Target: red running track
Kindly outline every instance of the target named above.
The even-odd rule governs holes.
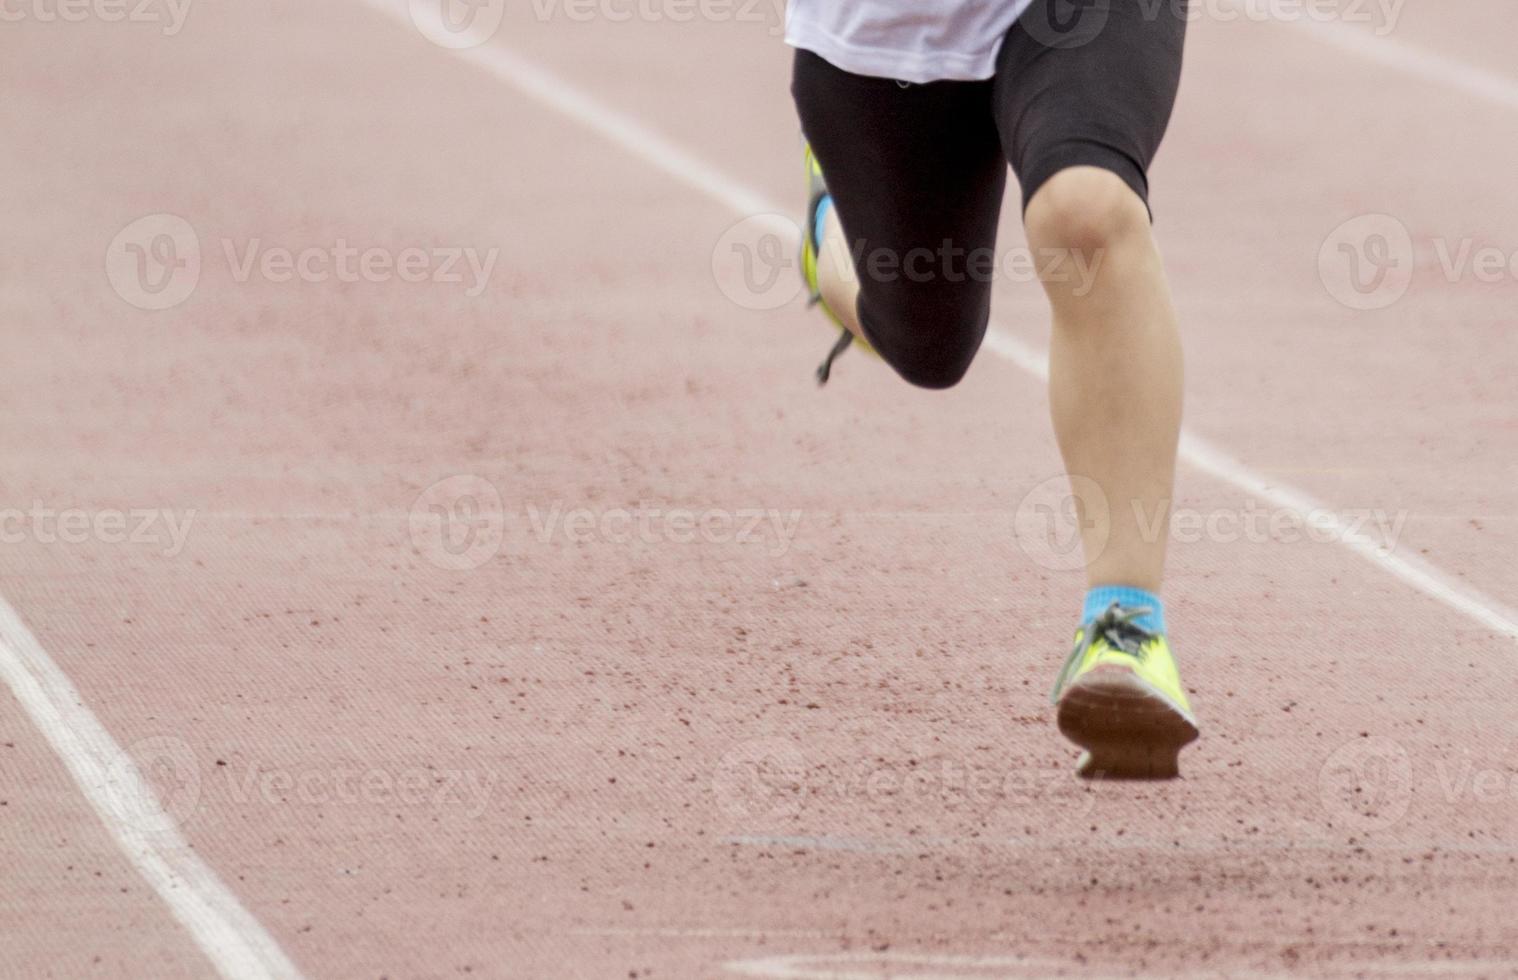
[[[1518,148],[1510,12],[1495,0],[1408,9],[1385,37],[1360,25],[1228,22],[1215,2],[1194,26],[1181,105],[1155,176],[1158,227],[1186,326],[1193,453],[1176,503],[1203,527],[1174,548],[1169,592],[1177,647],[1205,730],[1174,785],[1077,784],[1044,699],[1071,629],[1080,583],[1035,532],[1057,463],[1038,380],[1015,361],[1042,344],[1047,317],[1035,284],[1001,283],[998,341],[954,392],[914,392],[867,359],[849,357],[822,393],[809,380],[826,336],[798,303],[753,310],[731,261],[746,212],[795,201],[800,164],[775,17],[580,19],[554,4],[514,10],[485,47],[457,54],[371,4],[196,4],[182,25],[22,19],[4,24],[2,329],[0,589],[15,612],[0,617],[0,976],[612,977],[1501,976],[1517,973],[1518,809],[1511,608],[1518,591],[1518,346],[1513,275],[1446,269],[1461,250],[1518,251],[1508,163]],[[1344,305],[1335,228],[1371,213],[1401,262],[1369,311]],[[1366,557],[1346,535],[1291,531],[1298,491],[1355,522],[1378,516],[1397,532],[1384,557]],[[199,279],[123,280],[177,225],[144,215],[178,215],[200,250]],[[339,279],[338,244],[414,265]],[[280,249],[329,262],[286,276]]]

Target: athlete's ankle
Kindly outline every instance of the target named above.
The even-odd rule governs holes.
[[[1163,601],[1157,594],[1140,588],[1124,585],[1098,585],[1089,589],[1086,595],[1081,618],[1082,623],[1089,623],[1115,603],[1127,609],[1144,608],[1150,611],[1133,619],[1134,624],[1155,633],[1165,633],[1165,619]]]

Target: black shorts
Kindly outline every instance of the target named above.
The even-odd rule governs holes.
[[[1186,0],[1036,0],[1003,40],[992,80],[912,84],[852,74],[803,49],[796,52],[792,88],[804,134],[821,164],[862,283],[857,312],[867,339],[907,381],[928,388],[950,387],[962,377],[982,342],[988,322],[992,275],[972,267],[974,256],[993,256],[1008,163],[1021,183],[1023,208],[1055,173],[1075,165],[1100,167],[1118,175],[1148,205],[1147,171],[1168,125],[1179,83],[1187,19]]]

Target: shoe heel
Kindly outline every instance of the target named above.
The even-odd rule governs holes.
[[[1079,776],[1090,779],[1171,779],[1179,777],[1178,757],[1181,749],[1199,736],[1195,723],[1169,700],[1128,671],[1096,669],[1072,684],[1060,698],[1057,714],[1058,727],[1065,736],[1085,750],[1076,770]]]

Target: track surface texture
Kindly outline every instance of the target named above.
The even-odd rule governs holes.
[[[1167,593],[1174,645],[1203,731],[1168,784],[1079,782],[1046,698],[1079,610],[1081,575],[1039,521],[1058,511],[1061,470],[1036,369],[1049,318],[1036,282],[998,282],[996,336],[960,388],[913,391],[870,358],[849,354],[820,392],[810,374],[830,339],[785,277],[756,293],[735,259],[780,265],[761,210],[800,210],[800,153],[774,9],[516,3],[482,45],[459,50],[431,41],[403,3],[203,0],[181,23],[26,15],[0,25],[1,240],[0,530],[0,797],[0,976],[681,978],[1495,976],[1518,975],[1518,755],[1512,607],[1518,594],[1518,280],[1474,258],[1518,252],[1511,162],[1518,154],[1518,91],[1509,0],[1408,4],[1394,25],[1225,18],[1220,0],[1192,25],[1181,102],[1153,178],[1157,227],[1185,327],[1190,439],[1175,506],[1193,517],[1173,547]],[[1340,525],[1311,535],[1280,495],[1298,493],[1333,508]],[[376,250],[367,273],[338,274],[342,248]],[[1348,525],[1388,538],[1384,552],[1355,547]],[[1009,212],[1001,248],[1024,241]]]

